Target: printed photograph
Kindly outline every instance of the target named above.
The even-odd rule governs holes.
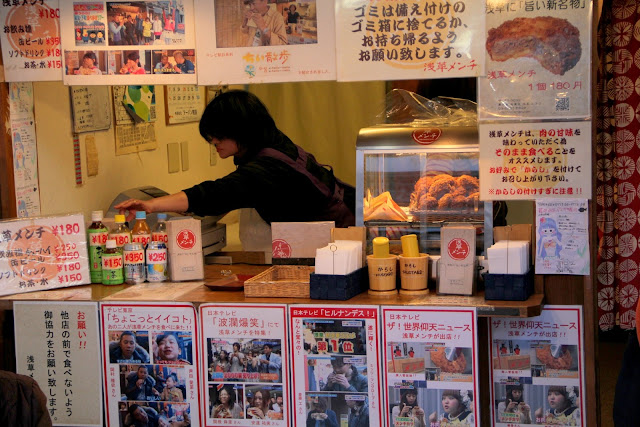
[[[221,48],[253,47],[313,44],[318,44],[318,28],[316,6],[316,0],[306,0],[295,2],[290,2],[279,0],[214,0],[215,11],[216,47]]]
[[[126,365],[120,365],[120,389],[121,393],[120,398],[121,401],[160,401],[181,403],[186,401],[187,395],[187,385],[188,373],[186,369],[175,366],[152,365],[140,364],[130,364]]]
[[[222,383],[218,384],[210,384],[208,389],[209,393],[209,402],[208,406],[209,412],[211,418],[240,419],[245,419],[245,409],[243,405],[244,399],[244,385],[238,384],[227,384]]]
[[[368,398],[366,393],[359,394],[343,393],[306,393],[306,426],[344,426],[348,425],[359,426],[369,426],[369,411]]]
[[[230,381],[280,383],[282,379],[282,351],[281,340],[249,339],[240,339],[234,340],[207,338],[207,361],[209,368],[209,379],[213,381],[229,382]]]
[[[413,342],[389,342],[386,349],[387,361],[387,372],[393,374],[410,374],[423,375],[427,381],[472,381],[472,348],[446,347],[440,344],[436,344]]]
[[[169,1],[135,2],[107,2],[108,40],[110,46],[127,45],[170,45],[181,44],[185,42],[185,27],[184,6],[182,0],[167,0]]]
[[[192,364],[193,360],[192,349],[192,332],[178,331],[154,331],[152,334],[152,349],[154,363],[163,364],[174,364],[181,365]]]
[[[140,75],[151,74],[151,51],[139,50],[125,50],[121,51],[109,51],[109,74],[131,75],[129,74]]]
[[[142,426],[157,427],[185,427],[191,425],[190,405],[187,403],[145,402],[118,402],[120,427]]]
[[[149,348],[149,335],[148,331],[109,331],[109,353],[110,363],[150,363]]]
[[[282,385],[251,385],[247,384],[245,387],[245,398],[244,402],[245,414],[246,419],[263,420],[282,420],[285,407],[282,388]]]
[[[531,342],[527,340],[493,340],[493,369],[508,370],[528,370],[532,368],[532,364],[535,363],[535,357],[532,356]]]
[[[74,20],[75,42],[76,46],[99,46],[101,47],[106,45],[106,35],[104,5],[103,2],[74,2],[73,8],[74,10]]]
[[[304,348],[307,354],[344,354],[365,355],[367,350],[366,347],[366,339],[365,322],[361,320],[323,319],[305,319],[303,322],[303,330]]]
[[[305,383],[307,391],[344,392],[357,392],[368,393],[368,375],[367,360],[366,356],[330,356],[332,357],[321,356],[305,355],[305,360],[307,368],[305,375]]]
[[[474,398],[472,390],[448,389],[427,389],[423,394],[422,407],[427,419],[427,425],[434,427],[454,425],[475,425],[475,416],[473,411],[474,405],[473,400]]]
[[[99,75],[108,74],[107,63],[107,55],[105,51],[89,51],[82,50],[78,51],[65,51],[65,73],[68,75]]]
[[[187,49],[185,50],[156,50],[152,51],[153,74],[195,74],[195,51],[192,49]]]
[[[428,416],[425,412],[427,385],[425,381],[398,381],[393,383],[388,387],[389,407],[392,427],[402,427],[406,426],[411,427],[418,426],[426,426],[426,420]]]

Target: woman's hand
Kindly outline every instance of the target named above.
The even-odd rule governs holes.
[[[435,411],[431,413],[429,417],[429,422],[432,423],[436,423],[437,421],[437,414]]]
[[[530,414],[530,406],[524,402],[520,402],[518,406],[521,413],[522,412],[524,414]]]
[[[535,414],[536,422],[541,419],[543,418],[543,408],[541,407],[535,411]]]
[[[515,412],[516,408],[518,405],[518,403],[511,400],[509,400],[509,402],[506,408],[506,412]]]
[[[411,409],[411,407],[405,404],[403,404],[403,406],[400,412],[400,416],[405,417],[406,417],[409,412]]]

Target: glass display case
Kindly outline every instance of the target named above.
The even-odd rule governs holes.
[[[440,227],[459,223],[475,225],[477,232],[477,255],[482,255],[492,242],[493,204],[479,201],[479,151],[477,127],[459,127],[425,128],[381,125],[362,129],[359,134],[356,145],[356,224],[367,228],[368,253],[371,253],[371,242],[375,237],[384,236],[389,237],[391,253],[402,253],[400,238],[406,234],[417,234],[420,251],[432,255],[440,255]]]

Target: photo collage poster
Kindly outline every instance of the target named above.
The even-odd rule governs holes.
[[[293,400],[294,404],[293,425],[358,425],[381,426],[383,411],[381,399],[380,352],[378,348],[379,326],[379,306],[301,305],[289,305],[289,316],[292,353]]]
[[[412,1],[385,0],[379,1],[358,0],[346,1],[336,1],[337,77],[338,81],[394,80],[401,79],[429,79],[482,76],[484,72],[484,2],[478,1],[436,2],[426,0]]]
[[[197,367],[199,362],[196,310],[192,304],[152,303],[100,303],[104,368],[104,384],[107,427],[122,427],[132,425],[144,419],[158,420],[158,424],[184,423],[195,427],[200,425],[199,408],[199,387]]]
[[[203,85],[263,83],[336,80],[335,16],[334,2],[321,0],[275,1],[260,0],[253,2],[233,0],[194,0],[198,12],[196,16],[197,44],[200,64],[209,71],[198,76],[198,84]]]
[[[481,37],[486,53],[486,74],[478,80],[478,119],[483,120],[502,120],[584,118],[590,116],[591,100],[591,33],[592,1],[537,1],[505,2],[501,0],[486,0],[485,10],[487,36]]]
[[[491,365],[490,376],[492,397],[491,406],[493,425],[499,427],[515,427],[532,424],[575,426],[587,426],[584,395],[585,389],[584,366],[584,339],[582,306],[543,306],[541,315],[529,318],[492,318],[489,334]]]
[[[201,347],[203,362],[201,376],[206,379],[202,386],[202,411],[206,426],[268,426],[285,427],[290,425],[291,411],[289,407],[289,351],[287,339],[286,305],[268,304],[203,304],[199,306],[202,334]]]
[[[193,0],[90,1],[80,0],[60,2],[60,16],[63,57],[63,83],[70,85],[116,85],[125,83],[154,84],[195,84],[197,80],[197,69],[193,15]]]
[[[384,417],[388,426],[395,427],[413,427],[418,425],[434,427],[454,425],[476,426],[480,423],[477,327],[476,308],[464,308],[448,307],[438,308],[422,307],[418,308],[390,306],[382,306],[383,321],[382,344],[383,363],[386,382],[386,401]]]

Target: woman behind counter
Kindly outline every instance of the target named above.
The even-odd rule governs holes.
[[[335,178],[331,169],[319,164],[312,155],[296,145],[277,128],[267,109],[256,96],[246,91],[235,90],[223,93],[212,100],[206,108],[200,121],[199,130],[205,140],[214,145],[219,156],[223,159],[233,156],[237,170],[222,178],[204,182],[174,194],[145,201],[130,199],[115,206],[122,212],[129,211],[129,221],[133,218],[135,210],[143,210],[148,213],[169,211],[182,212],[188,211],[198,215],[221,215],[238,208],[254,208],[267,223],[276,222],[335,221],[336,227],[346,227],[355,224],[355,188]]]

